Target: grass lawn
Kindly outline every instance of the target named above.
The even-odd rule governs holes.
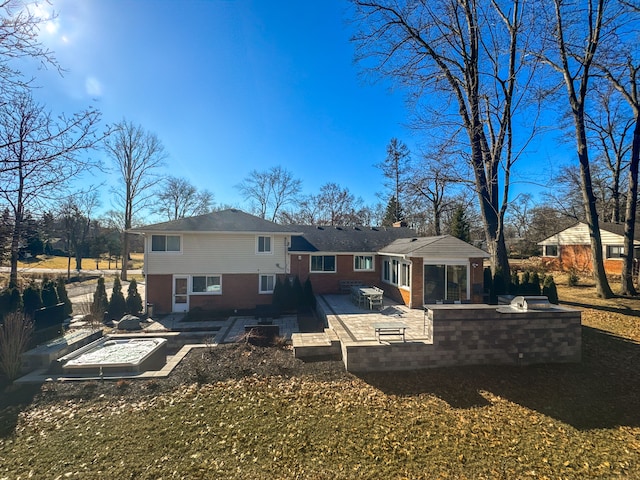
[[[66,257],[41,255],[25,261],[18,261],[18,268],[40,268],[67,269],[68,265],[68,258]],[[100,270],[109,269],[116,269],[116,263],[112,260],[110,264],[106,259],[100,259],[96,267],[96,260],[93,258],[83,258],[82,265],[84,270],[91,270],[96,269]],[[131,253],[132,265],[131,269],[140,269],[143,265],[143,253]],[[75,258],[71,258],[71,269],[74,273],[76,264]],[[118,261],[118,267],[121,268],[121,263]]]
[[[71,399],[53,405],[34,402],[11,413],[18,418],[15,428],[0,430],[0,478],[137,478],[267,478],[342,479],[365,478],[489,478],[640,478],[640,317],[640,300],[623,299],[599,300],[591,287],[559,289],[561,300],[583,305],[583,363],[575,365],[542,365],[530,367],[468,367],[385,374],[347,375],[329,381],[321,376],[252,376],[210,384],[186,386],[155,396]]]

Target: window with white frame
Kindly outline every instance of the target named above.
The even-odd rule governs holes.
[[[411,264],[404,262],[402,262],[400,266],[401,268],[400,282],[400,286],[406,287],[410,287],[411,283]]]
[[[272,236],[257,236],[257,252],[261,254],[272,254]]]
[[[386,258],[383,262],[383,280],[387,282],[390,282],[390,261]]]
[[[609,258],[623,258],[624,256],[624,247],[621,245],[607,245],[606,248],[606,257]]]
[[[222,294],[221,275],[210,275],[206,276],[192,276],[192,293],[197,294]]]
[[[395,284],[396,285],[398,284],[399,270],[399,261],[395,259],[392,260],[391,279],[391,283]]]
[[[151,242],[151,252],[181,252],[181,237],[178,235],[152,235]]]
[[[311,255],[311,261],[310,272],[336,272],[336,257],[333,255]]]
[[[275,274],[261,274],[259,277],[259,294],[268,294],[273,293],[275,285],[276,278]]]
[[[372,255],[354,255],[354,271],[374,271],[373,257]]]
[[[544,252],[543,256],[552,257],[557,257],[558,255],[558,245],[544,245]]]

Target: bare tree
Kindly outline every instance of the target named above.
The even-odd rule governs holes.
[[[89,246],[89,236],[92,219],[96,209],[100,203],[97,191],[92,190],[85,192],[77,192],[71,195],[62,201],[59,214],[64,228],[63,233],[67,247],[68,259],[67,277],[70,278],[72,251],[76,262],[76,270],[80,271],[82,268],[82,261],[84,257],[88,252]]]
[[[54,53],[41,44],[38,38],[39,28],[45,22],[51,20],[35,13],[32,5],[27,5],[21,0],[0,0],[0,95],[4,97],[2,101],[8,101],[10,96],[14,95],[30,84],[32,79],[24,79],[21,72],[16,65],[17,61],[29,58],[40,61],[42,65],[58,68]]]
[[[362,200],[349,192],[348,188],[343,188],[334,182],[330,182],[325,184],[321,187],[320,192],[316,199],[321,212],[317,223],[321,225],[341,226],[356,225],[363,224],[359,217],[358,213],[362,206]]]
[[[621,219],[621,206],[624,193],[621,189],[621,178],[628,165],[626,158],[632,148],[629,139],[633,125],[633,119],[625,107],[624,101],[610,85],[600,82],[595,91],[597,106],[590,112],[585,112],[586,118],[586,126],[593,139],[594,150],[600,155],[595,159],[604,164],[610,174],[607,188],[610,198],[610,211],[605,213],[606,217],[612,222],[619,223]]]
[[[113,190],[117,204],[124,213],[123,218],[122,266],[121,275],[121,280],[127,280],[127,273],[130,243],[128,230],[133,226],[132,221],[136,213],[148,207],[154,193],[153,188],[163,179],[155,173],[164,163],[166,156],[163,145],[156,135],[147,131],[141,126],[123,120],[114,126],[113,130],[104,143],[105,149],[115,164],[120,177],[119,186]]]
[[[162,187],[158,191],[156,196],[158,205],[156,212],[162,215],[169,221],[192,216],[204,214],[211,212],[213,204],[213,194],[206,190],[199,192],[196,187],[191,184],[185,179],[173,177],[168,177],[163,180]]]
[[[524,54],[529,37],[534,37],[533,9],[520,0],[513,0],[507,7],[495,1],[481,3],[471,0],[436,0],[429,2],[386,0],[353,0],[360,29],[354,38],[360,60],[374,60],[374,66],[368,70],[377,75],[390,76],[412,90],[414,101],[430,105],[431,116],[442,125],[445,117],[455,128],[449,129],[456,132],[460,129],[466,134],[466,150],[483,219],[485,235],[494,270],[509,271],[509,266],[503,231],[504,216],[508,203],[510,171],[519,153],[513,142],[522,136],[515,137],[512,127],[515,113],[523,106],[536,63],[525,59]],[[535,123],[535,114],[530,114],[529,124]]]
[[[101,115],[97,110],[89,109],[68,117],[63,115],[56,119],[41,105],[36,103],[29,92],[21,92],[0,107],[0,195],[10,207],[13,218],[13,227],[11,247],[11,264],[10,282],[14,285],[17,281],[17,265],[24,218],[26,209],[35,206],[40,201],[55,199],[66,188],[68,181],[95,165],[82,154],[94,148],[99,140],[95,132]]]
[[[566,91],[566,99],[573,120],[577,154],[580,167],[580,183],[586,222],[590,232],[594,276],[598,295],[605,298],[613,297],[613,293],[609,285],[604,267],[604,261],[598,214],[592,181],[587,134],[585,107],[589,92],[589,84],[596,55],[602,36],[606,35],[609,19],[606,10],[608,4],[607,0],[587,0],[581,5],[569,4],[561,0],[549,0],[553,13],[553,19],[548,22],[549,32],[549,42],[540,53],[545,63],[561,75]]]
[[[261,172],[253,169],[250,173],[237,187],[242,194],[251,202],[254,210],[261,218],[265,218],[275,221],[278,217],[282,208],[295,202],[301,190],[301,181],[294,178],[292,173],[280,166],[277,166]]]

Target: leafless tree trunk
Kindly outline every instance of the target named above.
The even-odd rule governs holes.
[[[81,153],[94,148],[97,142],[96,129],[100,116],[97,110],[90,109],[68,117],[62,116],[55,121],[42,105],[35,103],[30,94],[23,92],[15,96],[8,102],[0,106],[0,170],[0,194],[10,207],[14,218],[11,247],[11,265],[10,282],[14,285],[17,281],[17,265],[26,207],[35,205],[39,202],[58,197],[65,189],[69,180],[95,165],[80,156]]]
[[[392,138],[387,147],[387,156],[383,162],[376,164],[376,167],[380,168],[388,181],[387,185],[394,193],[395,203],[394,222],[402,220],[400,209],[400,205],[405,202],[403,194],[407,188],[404,184],[404,176],[409,168],[410,154],[409,150],[406,144],[396,138]]]
[[[551,42],[545,50],[544,61],[561,74],[566,88],[568,104],[573,118],[578,159],[580,167],[581,189],[586,222],[590,232],[593,269],[597,292],[600,297],[609,298],[614,296],[606,276],[597,208],[592,181],[586,129],[585,103],[588,95],[592,68],[601,38],[607,0],[587,0],[585,9],[580,6],[566,4],[561,0],[550,0],[554,14],[554,21],[549,25]],[[581,39],[579,32],[587,32]]]
[[[146,131],[140,126],[123,120],[114,126],[111,133],[106,139],[104,143],[107,152],[114,162],[120,176],[120,185],[113,190],[118,203],[124,213],[123,222],[122,264],[121,279],[127,281],[127,274],[129,254],[129,235],[128,230],[132,228],[134,216],[148,206],[153,194],[153,188],[163,179],[155,173],[164,163],[166,156],[163,145],[155,134]]]

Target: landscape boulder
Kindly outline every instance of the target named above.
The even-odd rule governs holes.
[[[121,319],[117,324],[117,328],[120,330],[141,330],[140,322],[140,318],[133,315],[127,314],[121,318]]]

